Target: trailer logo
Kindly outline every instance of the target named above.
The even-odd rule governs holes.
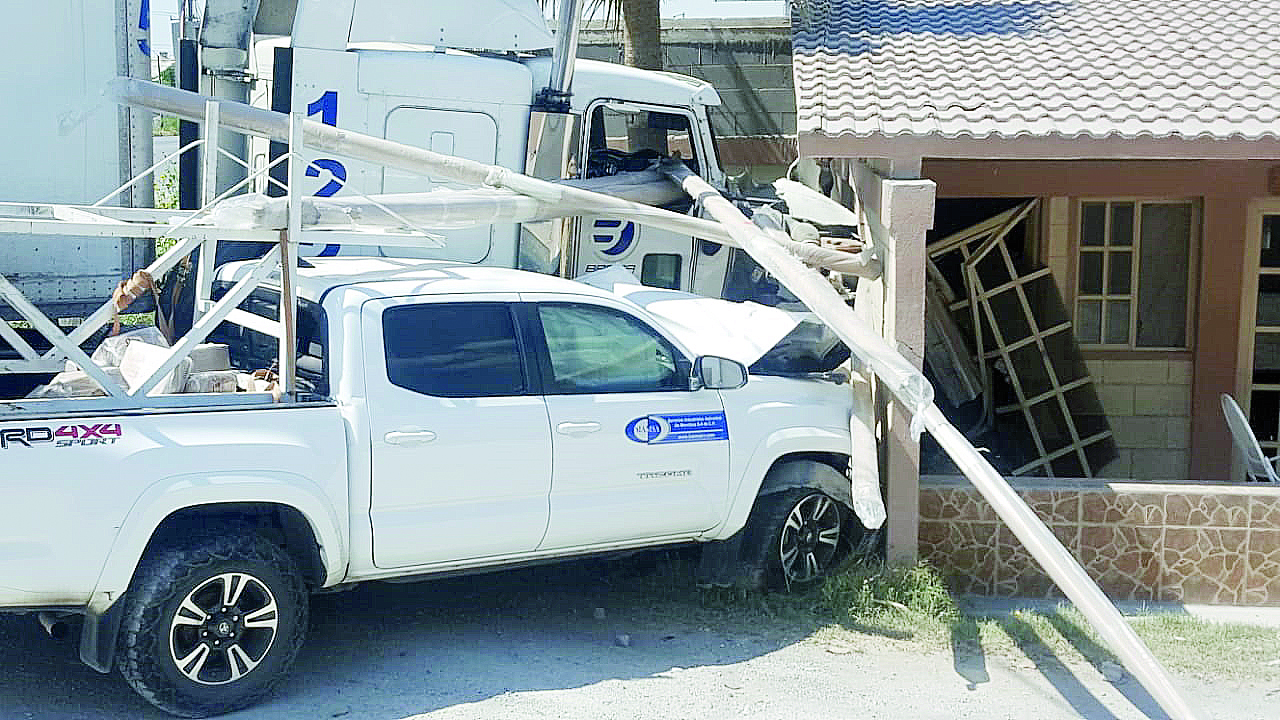
[[[726,417],[723,412],[691,413],[651,415],[636,418],[628,423],[625,430],[627,437],[635,442],[647,445],[728,440],[728,434]]]
[[[607,260],[619,260],[626,256],[632,248],[636,240],[637,228],[633,221],[599,218],[593,222],[592,246],[598,255]]]
[[[56,427],[43,426],[7,428],[0,429],[0,450],[6,450],[13,447],[23,447],[32,448],[46,443],[59,448],[65,447],[114,444],[122,435],[121,425],[117,423],[103,423],[90,425],[67,425]]]

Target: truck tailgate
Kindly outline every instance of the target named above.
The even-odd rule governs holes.
[[[346,440],[338,408],[328,405],[240,410],[204,410],[163,413],[122,413],[85,417],[0,421],[0,606],[82,606],[96,585],[113,544],[129,535],[149,534],[157,521],[179,508],[221,502],[287,502],[287,498],[314,496],[346,527]]]

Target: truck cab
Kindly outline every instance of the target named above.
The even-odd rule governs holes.
[[[256,105],[316,118],[325,123],[451,155],[530,173],[531,120],[553,71],[552,39],[537,3],[467,3],[465,19],[453,18],[461,11],[445,4],[433,5],[431,23],[404,22],[424,14],[420,2],[316,2],[301,1],[286,36],[264,37],[253,46],[251,70],[257,82],[251,98]],[[654,157],[677,154],[707,181],[721,188],[725,179],[717,158],[707,108],[721,103],[713,86],[690,77],[580,59],[576,64],[568,105],[563,173],[554,179],[582,179],[646,168]],[[621,264],[650,285],[719,296],[731,252],[717,245],[604,215],[583,215],[569,225],[563,253],[547,224],[501,225],[446,231],[446,248],[384,250],[357,236],[336,241],[332,234],[303,250],[309,256],[392,254],[526,269],[569,276]],[[452,185],[437,178],[416,176],[312,150],[302,185],[306,194],[322,197],[425,191]],[[250,148],[252,166],[261,167],[283,152],[263,141]],[[472,18],[491,15],[500,19],[480,29]],[[258,189],[272,192],[265,179]]]

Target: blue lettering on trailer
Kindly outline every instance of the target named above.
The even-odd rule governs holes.
[[[149,0],[142,0],[139,17],[138,28],[148,36],[138,40],[138,45],[141,52],[148,57],[151,55],[149,38],[150,20]]]
[[[328,158],[320,158],[309,164],[304,172],[307,177],[320,177],[322,169],[333,177],[313,195],[320,197],[331,197],[341,189],[348,176],[345,166],[339,161]],[[321,123],[336,127],[338,115],[338,91],[328,90],[323,93],[321,97],[307,105],[307,116],[320,115]],[[318,255],[323,257],[336,256],[340,249],[340,244],[327,244]]]
[[[664,444],[728,440],[727,420],[724,412],[702,412],[700,413],[685,413],[649,415],[637,418],[628,423],[625,430],[627,437],[633,441],[644,444]]]

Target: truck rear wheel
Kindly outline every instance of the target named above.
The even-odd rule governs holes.
[[[146,555],[125,598],[117,655],[122,676],[143,698],[167,712],[184,717],[207,717],[242,708],[266,697],[283,678],[301,646],[307,623],[307,593],[292,560],[281,548],[250,531],[237,530],[196,539]]]

